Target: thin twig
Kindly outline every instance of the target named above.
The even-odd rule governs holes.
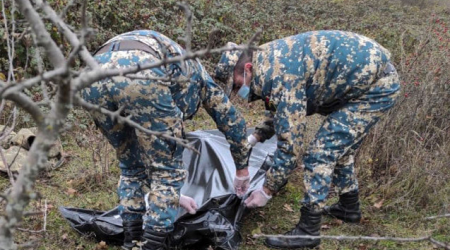
[[[13,113],[12,112],[13,118],[13,120],[10,127],[5,126],[4,129],[0,135],[0,141],[4,140],[7,136],[9,136],[12,131],[13,133],[14,127],[15,129],[17,113],[18,112],[16,106],[14,106]],[[0,108],[0,112],[3,108],[4,100],[2,100],[2,104]],[[9,122],[9,118],[8,120],[5,124],[6,126]]]
[[[450,245],[447,244],[436,240],[437,239],[432,238],[428,239],[434,244],[447,250],[450,250]]]
[[[163,77],[155,77],[147,76],[131,75],[127,75],[126,77],[133,80],[146,80],[159,81],[159,83],[162,83],[165,85],[171,86],[172,84],[176,82],[179,83],[189,82],[192,80],[188,78],[181,78]],[[169,84],[165,84],[164,83],[165,82],[169,82]]]
[[[3,163],[3,165],[4,165],[8,175],[9,179],[9,180],[12,186],[14,183],[14,179],[10,168],[10,164],[8,164],[8,163],[5,156],[3,151],[5,150],[1,147],[0,148],[0,156]]]
[[[19,7],[21,14],[27,13],[24,17],[30,25],[31,29],[36,35],[37,40],[39,45],[43,47],[47,55],[50,62],[55,68],[63,64],[65,60],[64,56],[62,52],[47,30],[43,21],[37,12],[33,7],[30,1],[26,0],[16,0],[15,2]]]
[[[70,7],[75,6],[75,5],[77,1],[78,0],[71,0],[63,9],[59,15],[58,15],[61,20],[64,20],[65,16],[66,16],[68,11]]]
[[[260,29],[258,29],[249,40],[247,43],[248,48],[249,47],[252,47],[258,40],[260,35],[262,32],[262,30]]]
[[[253,238],[261,238],[274,237],[286,239],[322,239],[339,240],[337,241],[346,240],[360,240],[383,241],[387,241],[406,242],[410,242],[429,241],[431,237],[432,236],[428,236],[413,238],[408,238],[386,237],[381,237],[359,236],[346,236],[342,235],[340,236],[322,235],[318,236],[302,235],[273,235],[259,234],[255,234],[254,233]]]
[[[261,238],[274,237],[286,239],[325,239],[341,241],[344,240],[360,240],[379,241],[383,241],[406,242],[413,242],[428,241],[438,246],[448,250],[450,249],[450,246],[447,244],[436,240],[430,236],[411,238],[386,237],[380,237],[358,236],[342,236],[344,235],[339,236],[323,235],[318,236],[302,235],[274,235],[258,234],[254,234],[252,238]]]
[[[11,185],[15,184],[14,183],[14,177],[10,168],[11,166],[14,162],[16,158],[20,151],[20,147],[19,149],[11,164],[8,164],[8,163],[4,154],[3,150],[4,149],[0,147],[0,155],[3,163],[6,169]],[[0,137],[0,141],[1,141],[9,135],[14,129],[16,124],[17,110],[17,109],[15,105],[13,112],[12,117],[13,115],[13,120],[9,129],[4,129],[7,131],[1,136]],[[10,122],[8,121],[6,124],[7,124]]]
[[[7,42],[8,56],[9,68],[8,73],[7,82],[14,81],[15,81],[14,76],[14,70],[13,61],[14,57],[13,56],[15,52],[14,51],[14,35],[15,23],[14,19],[15,11],[15,6],[14,2],[12,2],[12,6],[11,15],[12,20],[11,21],[13,25],[12,35],[10,36],[9,30],[8,27],[8,22],[6,16],[5,8],[4,4],[4,0],[2,0],[2,13],[4,24],[6,38]]]
[[[21,228],[17,228],[17,230],[24,232],[33,233],[42,233],[46,232],[47,220],[47,210],[48,208],[47,203],[47,199],[45,199],[45,202],[44,211],[39,212],[39,214],[44,214],[44,224],[42,228],[43,229],[38,230],[34,230]],[[25,213],[24,214],[25,216]]]
[[[186,19],[185,35],[182,39],[185,43],[185,49],[187,53],[190,53],[192,49],[191,45],[192,37],[192,14],[189,7],[186,3],[182,2],[177,4],[180,8],[184,10]]]
[[[33,241],[31,241],[23,244],[17,245],[18,249],[24,249],[35,248],[38,244],[39,243],[35,240]]]
[[[37,3],[42,6],[43,10],[51,21],[53,23],[57,26],[59,30],[64,36],[68,40],[72,47],[78,46],[81,42],[68,26],[63,20],[63,15],[59,16],[48,4],[47,2],[42,2],[42,0],[38,0]],[[98,67],[97,63],[93,57],[89,52],[85,46],[82,46],[80,53],[82,59],[89,67],[93,69]],[[82,34],[82,38],[83,36],[86,34]],[[73,3],[74,1],[70,2]],[[87,28],[87,23],[86,26]]]
[[[425,220],[431,220],[439,218],[450,217],[450,214],[442,214],[444,215],[441,215],[426,217]]]
[[[45,214],[41,211],[27,211],[29,212],[24,212],[24,214],[22,215],[27,216],[35,216]]]
[[[208,43],[206,49],[208,51],[212,49],[214,45],[214,39],[216,35],[216,33],[217,35],[219,31],[220,33],[220,30],[216,28],[215,28],[209,33],[208,38]]]

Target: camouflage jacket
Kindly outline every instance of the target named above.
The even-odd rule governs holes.
[[[166,66],[165,72],[170,72],[170,76],[175,79],[187,81],[176,81],[170,86],[173,99],[183,115],[183,120],[190,119],[198,111],[201,103],[216,124],[218,128],[225,136],[230,145],[230,150],[234,160],[237,169],[242,169],[248,166],[248,160],[250,152],[250,147],[247,141],[246,134],[246,124],[244,118],[230,101],[223,91],[212,79],[198,59],[184,61],[180,63],[173,63]],[[173,57],[185,54],[185,50],[177,43],[165,36],[155,31],[147,30],[138,30],[119,35],[109,40],[106,44],[116,41],[125,40],[137,40],[151,47],[159,58]],[[161,70],[160,77],[168,77]],[[153,71],[158,71],[158,68],[154,68]]]
[[[340,107],[349,100],[362,95],[379,76],[390,59],[390,53],[376,42],[366,37],[351,32],[335,31],[314,31],[276,40],[260,46],[261,50],[253,53],[253,79],[251,85],[250,100],[261,99],[266,103],[266,118],[264,122],[256,127],[255,133],[259,134],[262,142],[276,134],[278,139],[278,146],[274,156],[274,166],[267,175],[266,186],[271,190],[277,191],[286,180],[288,172],[295,168],[302,144],[304,128],[305,116],[316,113],[327,114]]]

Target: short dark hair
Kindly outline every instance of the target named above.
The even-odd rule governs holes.
[[[252,50],[244,50],[240,56],[234,68],[234,74],[237,74],[242,75],[244,72],[244,68],[246,63],[250,63],[252,62],[253,52]]]

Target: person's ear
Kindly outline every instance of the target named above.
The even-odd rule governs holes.
[[[244,67],[245,70],[250,70],[251,72],[252,68],[252,63],[248,62],[250,63],[246,63]]]

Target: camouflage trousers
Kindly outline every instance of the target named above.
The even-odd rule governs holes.
[[[121,174],[117,191],[120,201],[119,210],[123,221],[130,221],[143,218],[145,226],[157,231],[171,231],[178,211],[180,190],[184,183],[186,173],[182,163],[182,147],[172,140],[149,134],[126,124],[120,124],[110,116],[96,111],[90,111],[97,125],[115,149],[120,163]],[[120,76],[98,82],[83,90],[83,98],[87,101],[112,111],[120,110],[122,116],[129,116],[131,120],[147,129],[179,138],[183,136],[182,114],[172,98],[171,92],[168,85],[154,80],[145,80],[144,77],[161,77],[164,73],[164,68],[158,68],[137,73],[141,79],[132,79]],[[146,52],[135,50],[129,51],[111,51],[95,56],[101,67],[107,69],[126,68],[138,64],[143,64],[154,61],[154,57]]]
[[[379,121],[383,114],[393,106],[399,94],[400,87],[397,73],[395,71],[379,79],[361,96],[355,99],[350,100],[345,106],[329,115],[324,122],[311,143],[303,158],[303,163],[305,167],[304,182],[306,189],[303,204],[309,204],[318,208],[323,208],[332,182],[340,195],[351,191],[358,190],[358,183],[355,173],[354,164],[355,152],[361,144],[364,138],[372,127]]]

